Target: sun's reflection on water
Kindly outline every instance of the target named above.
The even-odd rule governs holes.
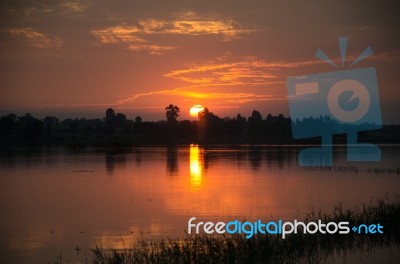
[[[203,158],[202,152],[198,145],[192,145],[194,144],[190,145],[190,183],[191,191],[198,191],[202,184],[203,168],[202,156]]]

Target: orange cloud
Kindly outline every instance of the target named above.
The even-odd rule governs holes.
[[[159,55],[164,53],[170,50],[174,49],[174,47],[168,46],[161,46],[144,43],[142,44],[132,44],[128,46],[128,49],[132,51],[148,51],[150,54],[155,55]]]
[[[165,74],[166,77],[170,77],[184,81],[189,83],[207,85],[241,85],[252,86],[267,85],[281,81],[277,80],[282,77],[279,74],[279,70],[283,68],[299,66],[299,63],[287,63],[283,62],[277,63],[268,63],[264,61],[252,59],[248,59],[242,61],[234,62],[212,63],[198,66],[196,65],[188,69],[176,70],[169,73]]]
[[[128,104],[142,97],[162,95],[167,95],[180,97],[184,99],[196,99],[211,100],[217,104],[242,104],[257,101],[276,100],[287,99],[274,94],[266,94],[265,88],[259,91],[262,93],[244,92],[240,92],[240,90],[247,90],[249,86],[260,88],[264,88],[270,85],[285,82],[284,77],[280,71],[285,68],[291,68],[303,65],[309,65],[321,62],[315,61],[287,62],[268,62],[250,57],[243,60],[233,62],[225,61],[211,62],[200,65],[195,65],[186,69],[174,70],[163,76],[177,79],[194,85],[171,89],[159,90],[136,94],[117,102],[123,105]],[[235,87],[235,92],[230,91],[226,92],[221,90],[213,92],[219,86]]]
[[[10,29],[9,32],[13,37],[17,38],[21,38],[26,40],[30,43],[29,44],[35,47],[42,48],[61,48],[62,46],[63,41],[59,38],[56,37],[52,38],[48,36],[41,32],[29,27],[25,27],[27,28],[18,28]]]
[[[251,30],[241,29],[237,28],[233,20],[210,20],[188,19],[181,19],[169,21],[163,20],[148,19],[146,20],[139,21],[140,28],[142,29],[142,33],[147,34],[164,34],[187,35],[222,35],[226,39],[236,38],[239,34],[249,33],[253,31]]]
[[[224,40],[231,40],[239,37],[239,35],[253,32],[256,30],[245,29],[239,28],[233,20],[207,19],[201,19],[194,14],[189,12],[183,16],[170,20],[146,19],[138,21],[136,25],[119,25],[93,30],[91,32],[100,42],[102,44],[123,44],[127,45],[127,48],[133,51],[147,51],[151,54],[161,54],[173,49],[174,47],[151,43],[146,37],[150,35],[185,35],[189,36],[208,35],[221,35]]]
[[[153,91],[145,93],[140,93],[124,99],[117,102],[119,104],[123,104],[131,102],[141,97],[154,95],[161,94],[177,94],[179,90],[184,89],[182,88],[177,88],[175,89],[165,90]]]
[[[9,17],[10,20],[15,21],[22,25],[33,22],[38,22],[43,20],[43,15],[52,14],[60,15],[74,13],[82,13],[87,9],[88,5],[88,0],[61,0],[59,1],[2,1],[2,8]]]
[[[93,30],[91,33],[96,37],[97,37],[100,42],[104,44],[108,44],[129,43],[146,43],[147,41],[140,37],[136,35],[140,32],[138,28],[134,27],[124,26],[113,26],[115,27],[110,27],[102,29],[97,30]]]
[[[78,13],[82,12],[86,10],[86,4],[85,4],[81,1],[71,0],[73,1],[68,1],[62,2],[61,1],[60,6],[68,11],[72,12],[76,12]]]
[[[152,91],[152,92],[136,94],[131,97],[118,101],[118,105],[125,105],[133,102],[138,99],[142,97],[162,95],[177,96],[186,99],[199,99],[212,100],[217,103],[222,104],[241,104],[253,101],[258,101],[275,100],[280,99],[274,95],[258,94],[254,93],[232,92],[210,92],[197,90],[193,90],[196,86],[191,87],[183,87],[174,89],[166,90]],[[197,88],[201,88],[199,85]]]
[[[259,101],[277,100],[278,99],[275,95],[271,95],[251,93],[242,93],[238,92],[234,93],[210,92],[201,92],[186,91],[178,93],[180,96],[188,98],[203,99],[211,99],[221,104],[227,104],[225,103],[234,104],[242,104],[250,102]]]

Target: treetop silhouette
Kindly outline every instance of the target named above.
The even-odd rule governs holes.
[[[173,104],[168,105],[170,106],[165,107],[167,121],[170,123],[176,123],[179,116],[179,114],[180,110],[178,106],[174,106]]]

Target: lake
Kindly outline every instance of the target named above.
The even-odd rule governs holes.
[[[137,238],[184,237],[188,219],[194,216],[200,221],[228,221],[236,219],[256,220],[297,219],[302,220],[311,209],[329,212],[340,202],[346,208],[367,203],[372,199],[399,193],[400,179],[400,146],[382,146],[382,162],[346,162],[345,147],[334,146],[334,165],[330,167],[298,167],[297,156],[302,146],[204,146],[191,145],[175,147],[140,147],[127,151],[81,151],[58,148],[34,150],[17,150],[1,153],[0,199],[2,214],[0,229],[0,258],[2,263],[45,263],[53,261],[61,254],[64,263],[85,263],[85,258],[91,259],[90,249],[96,245],[108,248],[126,248],[136,243]]]

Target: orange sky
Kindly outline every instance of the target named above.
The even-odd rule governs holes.
[[[380,3],[373,1],[308,1],[308,4],[284,1],[175,1],[94,1],[62,1],[25,1],[21,3],[2,3],[0,7],[0,80],[0,114],[29,112],[38,117],[53,115],[60,117],[103,117],[106,108],[111,107],[132,119],[138,114],[145,120],[165,120],[164,107],[171,103],[179,106],[182,111],[180,119],[189,118],[189,107],[195,104],[204,105],[220,117],[241,115],[248,116],[253,109],[259,110],[264,117],[268,114],[288,113],[285,81],[288,76],[334,71],[333,67],[313,57],[319,47],[334,60],[339,60],[338,36],[349,36],[347,66],[367,45],[372,47],[374,54],[356,67],[376,67],[384,123],[400,123],[400,118],[392,109],[400,103],[398,90],[400,58],[397,1],[387,1]]]

